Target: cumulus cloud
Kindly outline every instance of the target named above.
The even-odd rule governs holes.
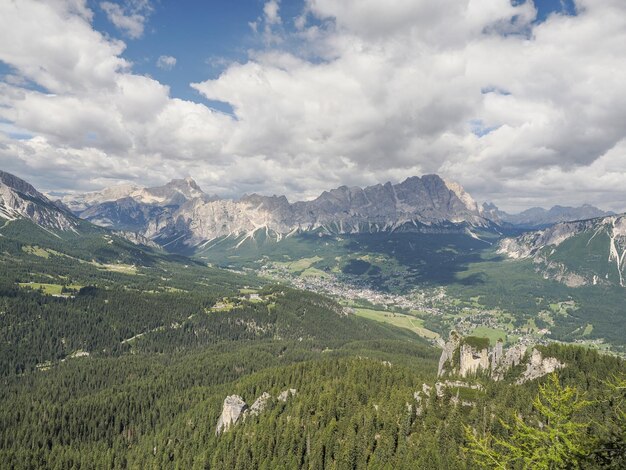
[[[125,44],[94,31],[90,11],[81,0],[41,2],[23,0],[18,8],[11,2],[0,3],[0,15],[8,26],[0,31],[0,60],[12,66],[11,79],[0,82],[0,119],[32,135],[15,139],[0,128],[0,160],[5,169],[14,171],[46,189],[89,189],[127,179],[150,185],[192,173],[207,190],[231,197],[247,192],[285,193],[292,199],[314,196],[322,190],[339,184],[365,185],[433,171],[461,182],[478,200],[492,200],[508,210],[536,205],[593,203],[616,210],[626,209],[623,181],[626,174],[626,58],[622,50],[626,40],[626,4],[620,0],[576,0],[578,16],[554,14],[539,23],[533,2],[511,4],[510,0],[388,0],[308,0],[291,33],[281,18],[278,0],[267,1],[255,25],[266,46],[250,52],[249,61],[230,63],[218,77],[191,85],[208,99],[230,103],[235,116],[219,113],[202,104],[171,98],[168,87],[149,77],[137,75],[122,57]]]
[[[101,2],[100,7],[105,13],[110,22],[131,39],[136,39],[141,37],[144,32],[144,27],[148,17],[152,10],[149,0],[127,0],[120,4],[107,1]]]
[[[267,0],[263,7],[263,15],[258,17],[255,21],[247,23],[255,34],[261,35],[266,46],[270,46],[279,44],[283,42],[285,33],[284,29],[282,27],[282,19],[279,12],[280,8],[280,0]]]
[[[279,15],[279,0],[270,0],[266,2],[263,9],[266,21],[269,24],[276,24],[281,23],[281,19]]]
[[[157,67],[158,67],[164,70],[170,70],[176,65],[177,61],[176,57],[163,55],[158,58],[156,63]]]

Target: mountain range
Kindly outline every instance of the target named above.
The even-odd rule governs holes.
[[[246,195],[235,201],[206,195],[191,178],[176,180],[157,188],[140,188],[129,186],[112,188],[96,193],[65,197],[62,202],[72,209],[76,215],[95,224],[115,229],[135,231],[164,245],[198,246],[221,237],[253,236],[260,231],[271,234],[276,240],[297,232],[351,233],[412,230],[417,231],[453,230],[462,231],[470,227],[488,227],[494,224],[483,215],[478,205],[458,184],[445,181],[436,174],[420,177],[412,177],[399,184],[386,183],[364,188],[343,186],[323,193],[315,200],[290,203],[285,196]]]
[[[386,183],[363,188],[343,186],[324,192],[314,200],[290,203],[285,196],[245,195],[238,200],[222,199],[215,195],[206,195],[192,178],[174,180],[162,186],[151,188],[143,188],[132,185],[115,186],[98,192],[67,195],[60,201],[79,217],[101,226],[119,230],[136,232],[173,250],[181,249],[186,251],[223,237],[253,239],[261,233],[276,240],[296,233],[317,231],[327,234],[343,234],[409,231],[426,233],[449,232],[472,232],[473,229],[498,229],[495,227],[541,228],[558,222],[592,218],[611,214],[589,205],[576,208],[556,206],[550,209],[532,208],[518,214],[508,214],[490,203],[479,206],[469,194],[457,183],[445,180],[435,174],[421,177],[411,177],[398,184]]]
[[[364,188],[343,186],[323,193],[315,200],[290,203],[285,196],[246,195],[237,201],[206,195],[192,178],[178,179],[158,187],[119,186],[98,192],[69,196],[55,202],[18,177],[0,170],[0,217],[8,223],[18,218],[27,218],[46,230],[76,235],[82,230],[94,230],[85,221],[113,230],[113,234],[134,243],[155,247],[159,245],[173,252],[197,253],[219,244],[232,256],[247,240],[257,247],[266,240],[277,242],[296,234],[338,237],[362,234],[456,234],[480,240],[479,234],[490,233],[499,240],[499,252],[515,259],[531,259],[544,277],[557,280],[572,287],[597,284],[626,285],[626,216],[611,215],[591,206],[572,208],[556,206],[549,210],[531,209],[515,216],[500,211],[492,204],[478,205],[461,186],[434,175],[411,177],[398,184],[385,183]],[[502,238],[502,232],[515,223],[520,227],[549,224],[546,228],[527,232],[512,238]],[[563,218],[576,220],[556,223],[549,222]],[[432,252],[443,253],[434,246]],[[577,221],[581,217],[596,217]]]
[[[616,214],[614,212],[602,210],[589,204],[584,204],[579,207],[572,207],[556,205],[549,209],[545,209],[540,207],[533,207],[516,214],[511,214],[501,210],[491,203],[485,203],[482,208],[484,213],[492,220],[524,229],[537,229],[544,228],[555,223],[589,219],[607,216]]]

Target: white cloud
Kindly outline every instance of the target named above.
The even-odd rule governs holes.
[[[170,70],[176,65],[177,61],[176,57],[163,55],[158,58],[156,63],[157,67],[158,67],[164,70]]]
[[[145,24],[152,9],[152,7],[149,0],[127,0],[121,4],[108,1],[101,2],[100,7],[105,13],[109,21],[121,31],[126,34],[129,38],[134,39],[140,38],[143,35]]]
[[[626,4],[620,0],[578,0],[579,16],[552,15],[542,24],[533,24],[536,12],[531,2],[513,7],[508,0],[396,0],[385,2],[373,0],[309,0],[292,36],[283,29],[278,2],[267,1],[256,26],[270,46],[253,52],[246,63],[230,63],[219,77],[192,85],[208,99],[231,103],[235,117],[216,112],[202,104],[170,98],[169,89],[152,78],[133,74],[129,64],[121,58],[125,45],[92,30],[91,13],[80,0],[45,2],[22,1],[18,9],[14,3],[0,3],[0,14],[8,27],[0,29],[0,60],[12,65],[14,78],[0,83],[0,118],[36,136],[19,140],[0,134],[0,160],[4,168],[51,189],[92,188],[125,178],[149,184],[192,173],[206,189],[230,196],[245,192],[286,193],[292,198],[311,196],[338,184],[370,184],[433,171],[460,181],[477,199],[492,200],[506,208],[589,202],[621,211],[626,207],[626,159]],[[24,85],[31,82],[45,88],[45,93]]]
[[[265,17],[266,22],[269,24],[277,24],[281,23],[281,18],[279,15],[279,0],[270,0],[265,3],[263,10]]]

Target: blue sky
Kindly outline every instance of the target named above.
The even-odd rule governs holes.
[[[66,192],[95,190],[125,182],[149,186],[192,175],[207,192],[235,198],[245,193],[286,194],[291,200],[312,198],[324,190],[342,185],[369,185],[433,172],[462,184],[478,201],[493,201],[508,211],[538,206],[591,203],[618,211],[626,206],[626,54],[626,2],[619,0],[484,0],[216,0],[198,1],[144,0],[23,0],[0,3],[0,167],[27,179],[41,189]]]
[[[260,35],[254,33],[250,25],[263,15],[264,0],[184,0],[180,1],[164,0],[152,2],[152,11],[148,14],[144,33],[140,38],[132,39],[115,27],[107,18],[98,1],[91,0],[90,4],[95,13],[94,24],[96,29],[126,41],[127,48],[123,55],[131,61],[135,72],[149,75],[170,86],[172,97],[207,103],[211,106],[230,113],[230,107],[223,103],[206,100],[195,90],[190,87],[190,83],[216,78],[229,63],[236,61],[246,62],[249,50],[263,48],[263,41]],[[303,12],[304,4],[302,0],[283,0],[279,6],[285,29],[293,29],[292,21]],[[170,70],[163,70],[156,66],[158,58],[162,55],[176,57],[176,65]],[[114,1],[123,6],[125,1]]]
[[[215,78],[223,71],[227,64],[235,61],[242,62],[247,60],[249,51],[264,47],[262,36],[254,33],[250,24],[259,21],[263,14],[264,0],[258,0],[160,0],[152,2],[150,11],[146,13],[146,20],[143,36],[134,39],[118,29],[109,21],[98,0],[90,0],[89,4],[94,12],[94,27],[110,36],[124,40],[127,48],[122,55],[132,62],[135,73],[147,74],[170,86],[172,97],[201,102],[225,112],[232,112],[232,108],[226,103],[207,100],[189,84]],[[575,14],[574,0],[534,0],[537,11],[537,22],[543,22],[551,14]],[[293,30],[293,22],[305,9],[304,0],[283,0],[279,3],[282,20],[282,28],[288,31]],[[169,70],[164,70],[156,66],[159,56],[171,56],[176,58],[176,65]],[[125,0],[109,0],[122,6],[129,4]],[[512,3],[523,3],[528,0],[523,0]]]

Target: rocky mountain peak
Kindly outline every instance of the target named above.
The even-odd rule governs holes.
[[[192,177],[188,177],[181,179],[173,179],[162,187],[164,187],[173,189],[178,190],[191,197],[196,197],[196,196],[204,193],[197,183]],[[155,190],[160,188],[148,188],[149,191]]]
[[[37,191],[33,186],[22,179],[14,175],[0,170],[0,182],[10,188],[20,193],[33,197],[42,199],[47,200],[45,196]]]
[[[20,178],[4,171],[0,171],[0,217],[8,220],[27,219],[48,230],[74,230],[78,224],[74,217],[64,209],[51,201],[28,183]]]
[[[571,287],[580,287],[586,285],[619,285],[626,288],[626,214],[569,222],[562,222],[537,231],[527,232],[515,238],[508,238],[501,240],[498,252],[514,259],[531,258],[536,269],[546,278],[561,282]]]
[[[469,210],[473,212],[479,212],[479,207],[475,200],[471,196],[470,194],[466,192],[464,188],[458,183],[454,181],[448,180],[443,180],[447,188],[454,193],[465,206]]]

